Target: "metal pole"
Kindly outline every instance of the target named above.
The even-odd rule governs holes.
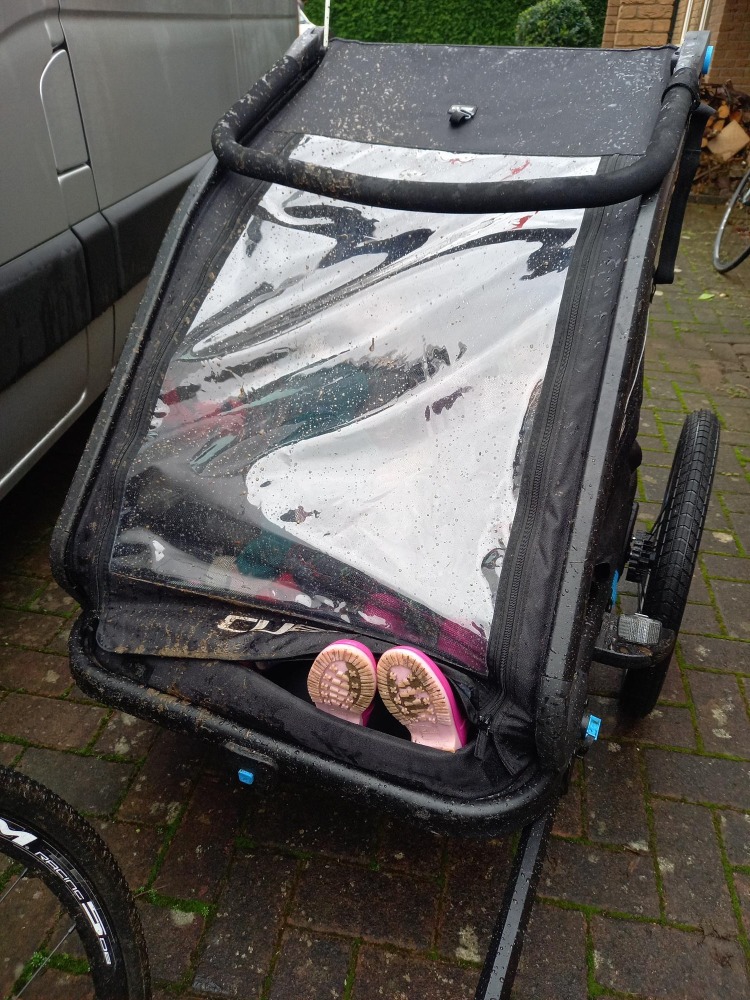
[[[685,14],[682,27],[680,41],[680,46],[684,42],[686,34],[690,29],[690,22],[692,17],[693,5],[693,0],[688,0],[687,8]]]
[[[325,0],[324,21],[324,28],[323,47],[327,48],[329,43],[330,21],[330,14],[331,0]]]
[[[524,828],[514,859],[513,870],[493,934],[474,1000],[509,1000],[521,951],[525,929],[532,908],[557,805],[556,801],[543,815]]]

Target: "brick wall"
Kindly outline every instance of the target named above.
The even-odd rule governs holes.
[[[688,8],[688,0],[610,0],[607,10],[602,41],[603,47],[621,47],[661,45],[670,41],[679,42]],[[750,93],[750,0],[712,0],[707,25],[716,49],[709,79],[712,83],[731,81],[736,88]],[[697,30],[703,10],[702,0],[694,0],[688,30]],[[671,36],[669,32],[676,3],[677,12]]]
[[[714,60],[709,78],[712,83],[731,81],[736,88],[750,93],[750,0],[720,0],[708,23],[716,46]]]
[[[607,48],[615,47],[615,42],[620,4],[620,0],[609,0],[604,25],[602,43],[602,47]]]
[[[603,46],[624,47],[662,44],[667,38],[672,15],[672,0],[615,0],[610,0],[606,17],[603,38]]]
[[[716,36],[720,28],[726,3],[725,0],[713,0],[711,5],[708,23],[708,28],[712,33],[714,44],[716,41]],[[744,6],[748,7],[747,2]]]

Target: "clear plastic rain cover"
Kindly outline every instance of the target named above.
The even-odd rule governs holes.
[[[345,633],[363,632],[417,644],[444,659],[483,673],[499,575],[514,515],[533,414],[547,366],[566,273],[583,214],[578,210],[494,216],[425,214],[359,206],[271,185],[231,250],[186,335],[175,342],[151,425],[129,473],[111,564],[113,573],[187,591],[210,594]],[[473,155],[369,145],[305,135],[289,155],[311,162],[389,178],[476,181],[594,174],[599,159]]]

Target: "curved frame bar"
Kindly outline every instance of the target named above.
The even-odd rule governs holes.
[[[634,163],[609,173],[591,176],[470,183],[402,181],[372,177],[292,160],[242,145],[241,140],[256,131],[271,116],[280,101],[303,82],[324,55],[318,31],[309,33],[260,81],[218,121],[212,133],[212,146],[219,163],[229,170],[253,178],[359,204],[398,210],[466,214],[597,207],[621,202],[653,192],[665,178],[680,153],[688,121],[698,104],[698,81],[709,33],[696,33],[684,47],[666,92],[645,154]]]

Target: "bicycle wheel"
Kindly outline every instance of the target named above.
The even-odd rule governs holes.
[[[677,634],[680,627],[686,604],[706,517],[715,470],[719,439],[719,425],[716,416],[708,411],[696,411],[686,418],[676,450],[662,507],[652,534],[655,544],[655,561],[646,581],[640,610]],[[670,663],[669,659],[650,668],[626,671],[619,694],[619,704],[625,714],[638,718],[644,717],[652,711],[659,697]]]
[[[750,168],[741,179],[727,206],[715,239],[713,251],[713,265],[721,273],[725,273],[733,269],[750,255]]]
[[[151,995],[145,944],[134,903],[115,858],[92,827],[64,801],[39,783],[7,768],[0,768],[0,997],[44,1000],[61,995],[100,1000],[147,1000]]]

